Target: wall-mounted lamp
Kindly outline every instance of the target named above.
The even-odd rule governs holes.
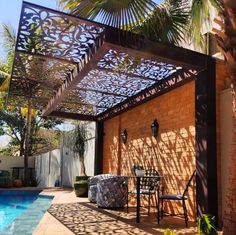
[[[125,144],[127,141],[127,131],[125,128],[121,133],[122,142]]]
[[[159,124],[156,119],[152,122],[151,127],[152,135],[153,137],[157,137],[158,135],[159,128]]]

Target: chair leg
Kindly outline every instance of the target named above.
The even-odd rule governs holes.
[[[157,217],[158,221],[158,225],[160,222],[160,199],[158,197],[158,211],[157,216],[158,218]]]
[[[127,196],[127,214],[129,211],[129,202],[128,193]]]
[[[163,218],[164,214],[164,208],[163,210],[164,206],[164,201],[165,200],[161,199],[161,218]]]
[[[128,184],[128,182],[126,186],[127,194],[127,201],[126,199],[127,205],[127,214],[129,211],[129,195]]]
[[[150,205],[151,199],[150,201],[151,197],[151,194],[149,192],[148,199],[148,215],[150,215]]]
[[[185,200],[182,200],[183,208],[184,212],[185,224],[187,228],[188,226],[188,219],[187,210],[185,202]]]

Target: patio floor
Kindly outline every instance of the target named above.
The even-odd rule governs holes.
[[[156,217],[156,213],[152,213],[151,216],[147,216],[147,211],[143,209],[141,211],[141,224],[135,224],[135,211],[132,207],[127,215],[126,210],[105,210],[97,208],[96,205],[89,203],[86,198],[77,198],[72,190],[57,190],[51,189],[49,190],[44,190],[41,194],[51,195],[55,195],[48,213],[46,213],[36,228],[33,234],[36,235],[56,235],[60,234],[64,235],[81,234],[142,234],[140,235],[149,234],[163,234],[163,231],[167,228],[171,228],[175,230],[175,234],[196,234],[196,227],[194,223],[190,223],[189,228],[185,228],[183,219],[175,217],[166,217],[162,220],[160,225],[157,225]]]

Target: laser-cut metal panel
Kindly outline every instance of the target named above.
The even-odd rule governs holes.
[[[10,96],[18,96],[27,97],[32,94],[32,97],[35,102],[33,102],[33,105],[41,108],[46,105],[48,101],[55,93],[58,89],[65,81],[68,77],[70,72],[74,70],[76,67],[75,65],[63,63],[61,61],[30,55],[20,53],[16,52],[15,59],[10,85]]]
[[[75,103],[69,102],[62,102],[56,109],[55,111],[69,113],[79,114],[91,116],[96,116],[96,115],[101,113],[107,110],[106,109],[106,108],[99,107],[91,105],[79,103],[80,102]]]
[[[87,21],[80,20],[74,17],[70,17],[35,5],[24,3],[23,6],[17,45],[15,50],[24,52],[50,56],[76,62],[80,62],[87,54],[94,44],[98,43],[98,39],[104,34],[104,28],[93,24]]]
[[[161,57],[147,49],[147,41],[145,40],[144,53],[141,49],[137,51],[132,48],[143,48],[131,44],[132,49],[123,47],[116,40],[112,41],[113,35],[109,35],[108,31],[117,34],[116,30],[93,22],[78,18],[50,9],[24,2],[23,5],[17,41],[15,58],[10,87],[10,100],[14,95],[28,98],[31,94],[34,106],[44,110],[47,115],[54,111],[54,113],[69,114],[92,118],[105,119],[119,112],[123,111],[171,89],[194,77],[201,68],[196,68],[184,60],[180,62],[171,58],[170,54],[177,58],[175,54],[179,49],[171,48],[174,52],[163,53],[163,48],[159,44],[155,46],[152,41],[153,51],[161,52]],[[116,42],[120,45],[111,44]],[[26,102],[21,98],[22,103]],[[164,59],[163,55],[168,55]]]
[[[82,80],[77,86],[78,89],[94,89],[100,92],[108,92],[116,95],[131,96],[155,83],[155,81],[151,80],[147,80],[137,77],[129,77],[129,75],[127,75],[117,72],[108,71],[104,71],[97,69],[90,71],[87,76],[85,76]]]
[[[97,62],[97,67],[88,72],[88,73],[76,86],[73,90],[73,92],[68,93],[66,98],[64,104],[68,112],[70,106],[71,112],[82,112],[82,114],[86,114],[86,109],[89,115],[98,115],[119,104],[142,91],[152,86],[157,82],[165,79],[178,71],[182,71],[182,67],[173,65],[169,63],[165,63],[157,60],[149,60],[138,57],[132,57],[126,52],[110,49],[105,54],[103,58]],[[90,109],[88,105],[96,106],[98,109],[94,108]],[[75,105],[69,105],[71,101]],[[76,104],[80,107],[78,108],[75,104]]]
[[[114,116],[129,109],[145,102],[164,93],[184,84],[187,82],[197,78],[198,72],[197,70],[193,70],[189,69],[190,70],[185,70],[178,73],[176,73],[169,77],[158,82],[153,84],[153,85],[146,89],[137,93],[137,95],[132,96],[128,99],[118,105],[115,106],[111,109],[105,111],[105,112],[98,115],[98,120],[104,120]]]
[[[118,72],[125,73],[136,76],[140,76],[147,79],[161,80],[167,77],[181,69],[182,69],[182,67],[160,61],[148,59],[146,59],[139,57],[132,57],[127,53],[124,52],[111,49],[104,57],[103,59],[98,62],[98,67],[103,68],[110,69]]]

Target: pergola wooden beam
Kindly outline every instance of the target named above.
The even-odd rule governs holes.
[[[94,116],[90,115],[86,115],[75,113],[70,113],[57,111],[53,111],[47,116],[61,118],[78,120],[89,121],[95,121],[98,119]]]
[[[42,114],[44,116],[48,116],[58,105],[62,100],[64,100],[71,90],[75,88],[78,83],[83,77],[87,75],[90,70],[95,66],[96,66],[97,61],[102,58],[107,50],[106,46],[102,46],[103,42],[103,37],[100,42],[100,46],[96,49],[96,54],[92,56],[92,52],[85,61],[84,64],[79,64],[81,65],[77,67],[77,70],[70,74],[70,78],[65,81],[65,82],[59,89],[55,95],[50,101],[49,99],[48,105],[43,109]]]

